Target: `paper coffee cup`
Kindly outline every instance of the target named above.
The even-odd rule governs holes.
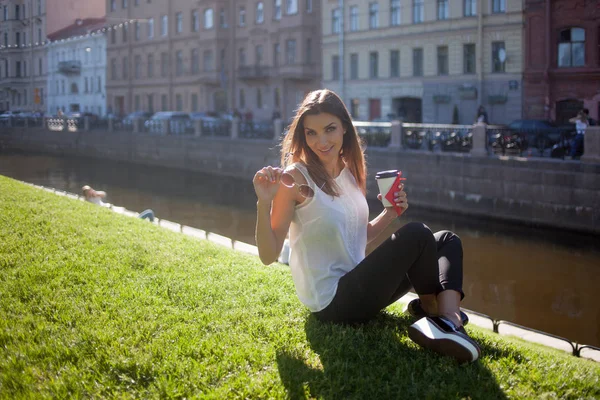
[[[385,171],[381,171],[376,174],[375,178],[377,181],[380,193],[382,197],[382,203],[384,207],[390,207],[395,205],[391,203],[385,198],[387,194],[391,188],[392,185],[395,181],[399,173],[399,170],[389,170]]]

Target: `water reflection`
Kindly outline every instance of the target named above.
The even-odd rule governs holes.
[[[598,236],[539,229],[423,210],[412,207],[404,218],[404,222],[423,221],[434,230],[451,229],[460,235],[465,251],[464,306],[492,316],[558,335],[580,343],[600,346],[600,305],[595,292],[600,285],[600,254]],[[255,205],[256,199],[250,181],[212,176],[164,168],[146,167],[81,158],[63,158],[44,156],[0,154],[0,174],[21,180],[78,193],[82,185],[89,184],[108,193],[107,201],[137,211],[152,207],[158,217],[210,231],[249,243],[254,243]],[[380,204],[372,203],[371,208],[374,214],[380,211]]]

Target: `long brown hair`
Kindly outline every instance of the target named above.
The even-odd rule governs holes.
[[[335,116],[341,120],[343,127],[346,132],[343,136],[343,142],[340,154],[356,181],[362,192],[366,194],[366,164],[362,142],[354,126],[350,115],[342,100],[333,91],[326,89],[312,91],[307,95],[297,110],[292,122],[282,142],[281,163],[284,168],[294,163],[299,162],[305,165],[313,181],[327,194],[333,196],[339,196],[339,189],[334,180],[327,172],[317,156],[309,147],[306,142],[304,127],[304,116],[309,115],[315,115],[323,113],[327,113]]]

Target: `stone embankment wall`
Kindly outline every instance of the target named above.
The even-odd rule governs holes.
[[[401,169],[407,179],[405,183],[411,204],[441,210],[582,231],[600,233],[600,163],[537,158],[501,157],[405,150],[390,148],[373,148],[367,150],[370,177],[367,197],[375,199],[378,191],[373,176],[377,170]],[[0,148],[74,156],[82,156],[183,169],[246,179],[250,181],[255,172],[264,165],[279,165],[279,144],[274,141],[203,137],[161,136],[115,132],[53,132],[41,129],[0,128]]]

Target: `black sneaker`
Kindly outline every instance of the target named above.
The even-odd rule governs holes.
[[[463,327],[458,327],[451,321],[444,317],[425,317],[420,319],[408,328],[408,334],[411,340],[418,344],[422,347],[430,349],[440,354],[452,357],[461,363],[467,363],[476,361],[480,357],[481,351],[479,345],[472,339],[468,336]]]
[[[409,302],[405,310],[407,312],[412,316],[420,319],[424,317],[429,316],[422,308],[420,299],[417,298]],[[465,326],[469,323],[469,319],[467,315],[461,309],[460,314],[463,326]]]

